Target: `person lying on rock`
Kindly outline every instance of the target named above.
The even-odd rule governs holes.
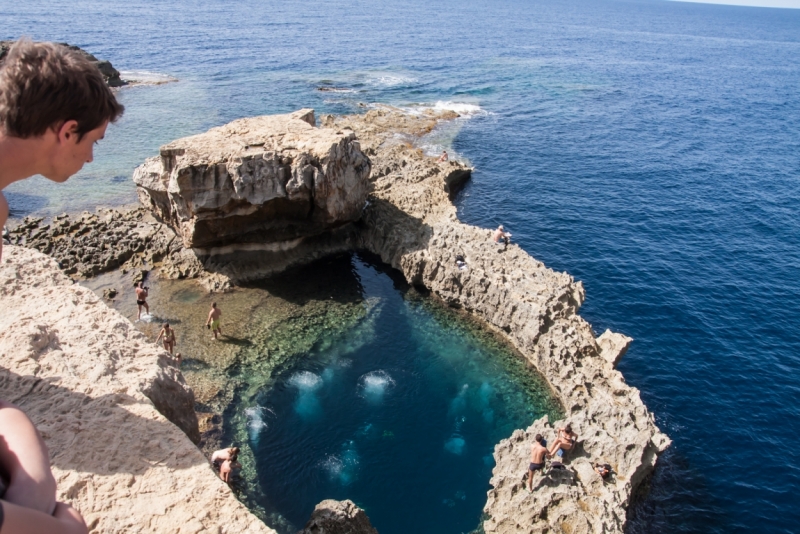
[[[556,438],[548,453],[548,457],[551,458],[556,454],[559,449],[570,450],[574,447],[578,437],[572,430],[571,424],[567,424],[565,427],[558,429]]]
[[[595,471],[604,479],[605,479],[611,474],[612,470],[610,465],[606,464],[596,463],[594,467]]]
[[[77,52],[54,43],[35,43],[23,39],[12,45],[0,69],[0,191],[10,184],[38,174],[55,182],[63,182],[93,159],[93,145],[104,137],[107,125],[122,116],[124,109],[116,100],[97,67]],[[29,418],[13,405],[2,403],[0,407],[0,476],[3,480],[0,502],[0,533],[34,534],[39,533],[87,533],[87,528],[79,513],[64,503],[55,502],[56,484],[50,469],[49,456],[44,442]],[[8,204],[0,192],[0,227],[5,226],[9,213]]]
[[[172,356],[176,340],[174,328],[173,330],[168,323],[164,323],[163,327],[160,332],[156,340],[156,344],[163,338],[163,344],[165,349]]]
[[[138,313],[137,320],[141,320],[142,308],[146,309],[145,310],[145,314],[149,315],[149,306],[146,301],[148,294],[148,288],[143,286],[143,282],[139,281],[135,289],[136,295],[137,300],[136,301],[138,309]]]
[[[215,451],[212,455],[211,458],[212,465],[217,469],[219,469],[221,464],[226,460],[237,457],[240,450],[238,447],[231,447]]]
[[[55,43],[36,43],[22,39],[11,47],[0,69],[0,191],[10,184],[38,174],[56,182],[63,182],[82,168],[84,164],[93,160],[93,145],[104,137],[107,125],[122,116],[125,107],[119,104],[97,68],[80,54]],[[0,192],[0,229],[5,225],[9,212],[7,201]]]
[[[534,443],[531,448],[531,459],[528,471],[528,488],[529,492],[532,492],[533,476],[536,471],[544,469],[545,463],[545,457],[548,453],[542,434],[536,434]]]

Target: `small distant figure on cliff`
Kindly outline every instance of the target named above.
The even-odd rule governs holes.
[[[220,455],[220,460],[219,471],[221,479],[226,483],[230,483],[230,476],[233,470],[241,467],[241,465],[237,462],[239,450],[236,446],[228,449],[224,449],[220,451],[217,451],[213,454],[222,453],[227,450],[227,456],[223,458],[221,457],[225,455]],[[212,464],[214,457],[212,454]]]
[[[537,434],[535,437],[535,441],[531,447],[531,459],[527,475],[528,475],[528,488],[529,492],[532,492],[533,477],[535,472],[544,468],[545,464],[545,457],[548,452],[545,446],[545,442],[541,434]]]
[[[215,469],[219,470],[220,466],[225,460],[232,459],[236,459],[240,451],[239,447],[228,447],[230,448],[221,449],[214,452],[211,457],[211,462]]]
[[[180,368],[182,361],[182,357],[181,353],[177,353],[175,358],[177,367]]]
[[[212,330],[213,334],[212,339],[217,339],[218,333],[220,336],[222,335],[220,322],[220,318],[222,314],[221,310],[217,307],[217,303],[214,302],[208,315],[206,326]]]
[[[63,182],[93,159],[93,147],[104,135],[108,124],[121,116],[124,110],[106,84],[98,68],[79,53],[54,43],[36,43],[23,39],[11,46],[0,69],[0,191],[10,184],[38,174],[55,182]],[[68,505],[56,501],[57,485],[51,471],[48,451],[38,431],[28,417],[13,405],[0,401],[0,477],[4,479],[5,490],[0,500],[0,532],[51,532],[83,534],[88,531],[80,514]],[[0,229],[5,225],[10,208],[0,192]]]
[[[447,162],[449,159],[448,155],[445,149],[442,153],[441,155],[438,159],[438,162]]]
[[[557,437],[550,449],[547,457],[552,458],[560,448],[566,451],[572,449],[577,441],[578,437],[572,430],[571,424],[568,424],[563,428],[558,429],[557,433]]]
[[[611,465],[607,464],[596,463],[594,467],[595,471],[604,479],[605,479],[611,474],[612,470]]]
[[[506,250],[510,241],[511,233],[504,231],[504,226],[500,224],[493,234],[492,238],[495,243],[503,242],[505,247],[501,250]]]
[[[468,266],[465,260],[464,256],[460,254],[456,256],[455,263],[459,270],[467,270]]]
[[[135,289],[137,300],[138,313],[137,320],[141,320],[142,311],[144,307],[146,315],[149,315],[149,306],[146,301],[148,294],[149,287],[143,286],[143,282],[139,281]]]
[[[156,344],[163,338],[163,344],[165,349],[172,355],[174,349],[176,338],[174,329],[172,329],[168,323],[164,323],[163,327],[160,332],[156,340]]]

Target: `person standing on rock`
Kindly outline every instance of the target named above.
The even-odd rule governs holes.
[[[533,477],[535,472],[544,468],[545,464],[545,457],[548,453],[547,449],[544,445],[544,440],[541,434],[536,434],[534,443],[531,448],[531,459],[527,475],[528,475],[528,488],[529,492],[532,492]]]
[[[211,309],[208,315],[206,326],[211,329],[213,334],[212,339],[216,340],[218,335],[222,335],[220,323],[220,319],[222,314],[221,310],[217,307],[217,303],[213,301]]]
[[[84,164],[93,161],[93,145],[104,137],[107,125],[122,116],[125,107],[118,103],[96,66],[78,53],[55,43],[35,43],[22,39],[11,47],[0,69],[0,191],[10,184],[38,174],[56,182],[63,182],[82,168]],[[0,229],[5,225],[9,212],[7,201],[0,192]]]
[[[173,330],[168,323],[164,323],[163,327],[160,332],[156,340],[156,344],[163,338],[164,347],[172,356],[176,340],[174,328]]]
[[[107,126],[121,116],[124,110],[106,84],[98,68],[80,54],[61,45],[50,43],[35,43],[23,39],[12,45],[0,69],[0,191],[10,184],[39,174],[55,182],[63,182],[93,160],[93,145],[104,137]],[[84,534],[89,530],[80,514],[68,505],[56,501],[56,483],[50,468],[50,459],[43,439],[29,418],[18,408],[0,400],[0,528],[0,532]],[[5,226],[10,208],[0,192],[0,227]]]
[[[143,282],[139,281],[135,289],[137,300],[138,313],[137,320],[141,320],[142,308],[144,307],[146,315],[149,315],[149,306],[146,301],[148,294],[148,288],[143,286]]]

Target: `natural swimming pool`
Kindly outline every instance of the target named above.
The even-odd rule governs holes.
[[[332,301],[351,307],[349,314],[331,306],[328,313],[341,314],[339,319],[329,317],[309,350],[274,367],[269,377],[258,374],[256,362],[279,351],[287,334],[274,327],[243,349],[237,373],[242,386],[226,413],[226,438],[248,449],[239,489],[251,507],[262,512],[271,526],[290,533],[302,527],[316,504],[324,499],[350,499],[363,508],[381,534],[417,532],[444,533],[470,532],[478,527],[494,462],[492,455],[495,444],[542,415],[558,416],[560,409],[543,380],[509,347],[465,318],[409,288],[398,274],[367,257],[344,255],[291,271],[262,284],[261,288],[305,303]],[[302,282],[312,286],[300,297],[288,295]]]

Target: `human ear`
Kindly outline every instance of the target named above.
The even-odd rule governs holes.
[[[63,123],[59,128],[57,133],[59,142],[64,143],[68,142],[77,143],[79,140],[78,128],[78,124],[76,120],[68,120]]]

